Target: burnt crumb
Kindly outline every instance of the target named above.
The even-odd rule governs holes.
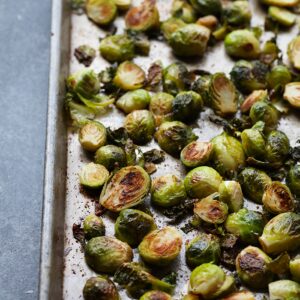
[[[87,67],[91,65],[94,59],[95,59],[96,53],[95,49],[87,45],[82,45],[75,49],[74,54],[74,55],[79,62],[80,63]]]
[[[78,241],[81,245],[83,249],[85,246],[85,240],[83,228],[82,229],[81,224],[78,224],[74,223],[72,227],[73,235],[73,236],[77,242]]]
[[[98,201],[93,202],[95,203],[95,215],[99,217],[100,216],[101,216],[105,213],[107,209],[101,205]]]

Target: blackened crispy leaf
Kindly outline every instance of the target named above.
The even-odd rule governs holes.
[[[87,67],[90,66],[94,59],[96,55],[96,53],[95,49],[94,49],[88,45],[81,45],[75,49],[74,54],[78,61]]]
[[[164,161],[165,159],[165,152],[161,150],[153,149],[146,152],[144,152],[144,156],[145,162],[151,163],[158,164]]]
[[[83,229],[81,226],[81,224],[78,224],[74,223],[72,229],[74,238],[80,243],[83,248],[85,247],[85,239]]]
[[[162,65],[160,61],[156,62],[155,62],[149,67],[148,72],[148,74],[146,84],[147,89],[154,91],[161,82],[162,80]]]
[[[127,133],[124,127],[121,127],[115,130],[110,129],[110,127],[108,127],[107,130],[107,137],[110,144],[113,144],[119,146],[125,146],[128,139],[129,138]]]

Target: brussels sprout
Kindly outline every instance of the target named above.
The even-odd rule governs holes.
[[[96,276],[98,277],[92,277],[87,280],[84,287],[83,292],[83,296],[85,300],[120,300],[120,299],[117,288],[111,280],[105,277],[101,276]]]
[[[210,97],[210,103],[214,111],[217,115],[224,116],[232,115],[236,113],[238,108],[238,104],[237,102],[238,98],[234,84],[228,79],[224,73],[216,73],[211,77],[209,89]]]
[[[296,256],[295,258],[291,260],[289,264],[290,272],[292,275],[292,276],[295,281],[300,282],[300,256]]]
[[[118,212],[123,209],[131,207],[139,204],[148,193],[150,189],[151,181],[149,176],[144,169],[138,166],[129,166],[121,169],[115,174],[104,188],[100,197],[100,204],[109,210],[114,212]]]
[[[191,197],[201,199],[210,195],[213,193],[218,192],[219,187],[222,182],[222,178],[219,173],[210,167],[204,166],[200,166],[190,171],[186,176],[184,180],[184,183],[187,194]]]
[[[269,221],[264,228],[262,236],[259,239],[261,245],[264,251],[269,254],[276,254],[284,251],[288,251],[296,249],[300,246],[300,217],[297,213],[287,212],[286,213],[282,213],[276,216]]]
[[[171,13],[173,17],[178,18],[182,20],[187,23],[193,23],[195,22],[197,18],[196,13],[192,6],[188,3],[183,0],[173,0],[172,6],[171,9]]]
[[[230,214],[227,219],[225,225],[226,230],[230,233],[234,234],[240,237],[243,242],[249,244],[258,244],[258,237],[262,234],[264,226],[264,221],[262,216],[260,213],[253,211],[244,208],[235,213]]]
[[[132,39],[130,39],[127,35],[121,34],[117,34],[119,35],[114,35],[108,36],[101,40],[99,49],[102,56],[104,58],[110,62],[122,62],[124,61],[133,59],[135,54],[134,49],[134,43]]]
[[[299,164],[295,164],[297,165],[292,166],[289,171],[287,175],[286,182],[288,186],[294,195],[295,194],[296,196],[300,196],[300,166]]]
[[[166,122],[162,123],[155,134],[155,137],[159,145],[162,149],[170,154],[174,155],[178,155],[179,152],[189,143],[197,139],[197,136],[193,133],[191,128],[179,121],[173,121],[171,122]]]
[[[179,28],[170,35],[169,43],[173,50],[176,55],[184,57],[198,56],[202,56],[205,52],[210,35],[210,31],[207,27],[197,24],[189,24]]]
[[[102,123],[94,121],[88,121],[84,126],[80,128],[79,133],[79,141],[83,149],[89,151],[95,151],[100,147],[104,145],[105,145],[107,136],[106,131],[106,129]]]
[[[249,62],[244,60],[239,60],[234,66],[230,73],[231,78],[235,85],[241,92],[246,93],[250,93],[255,90],[264,89],[267,87],[266,77],[268,73],[268,66],[258,61]]]
[[[115,3],[118,9],[123,10],[128,10],[130,8],[131,4],[132,1],[130,0],[114,0]]]
[[[77,47],[74,52],[74,56],[77,58],[78,62],[83,64],[84,66],[89,67],[92,63],[96,56],[96,52],[94,48],[93,48],[88,45],[82,45],[78,47]]]
[[[270,300],[295,300],[300,299],[300,284],[290,280],[279,280],[269,284],[269,292]]]
[[[83,228],[85,239],[89,240],[90,239],[96,237],[105,235],[105,226],[102,219],[93,214],[90,214],[84,219],[83,224]]]
[[[172,103],[174,99],[174,97],[170,94],[162,92],[160,92],[153,95],[152,96],[150,102],[149,109],[153,114],[156,121],[156,124],[159,125],[164,121],[168,121],[171,119],[172,109]]]
[[[269,283],[273,280],[273,274],[269,271],[267,265],[273,260],[262,251],[258,247],[249,246],[242,250],[239,254],[236,259],[236,267],[238,275],[242,282],[248,286],[255,289],[263,289],[267,287]]]
[[[219,238],[211,234],[202,233],[196,237],[187,244],[186,249],[186,253],[185,253],[187,264],[192,267],[195,267],[205,263],[218,263],[221,254],[221,250],[219,240]]]
[[[102,186],[105,183],[109,176],[109,172],[108,171],[103,165],[97,164],[91,162],[91,163],[85,165],[81,170],[79,174],[79,176],[80,184],[86,187],[91,188],[98,188]]]
[[[174,32],[178,29],[186,25],[186,24],[183,20],[176,18],[172,17],[166,20],[167,21],[162,22],[161,26],[161,30],[166,40],[169,40],[173,32]]]
[[[288,49],[287,51],[288,57],[293,67],[299,70],[300,68],[300,52],[299,48],[300,40],[300,36],[297,36],[290,41],[288,45]]]
[[[164,175],[155,179],[152,184],[151,193],[151,199],[154,204],[158,206],[165,207],[170,207],[178,204],[186,198],[186,194],[184,186],[183,181],[174,175]]]
[[[172,297],[168,294],[164,292],[160,291],[156,290],[158,291],[150,291],[144,294],[139,300],[172,300]]]
[[[174,227],[168,226],[161,229],[154,230],[144,237],[138,248],[141,258],[146,262],[150,264],[161,266],[166,265],[172,262],[179,254],[181,249],[182,243],[182,237],[179,231]]]
[[[216,29],[216,28],[218,24],[218,20],[215,16],[211,15],[207,15],[202,17],[197,20],[196,24],[198,24],[206,27],[212,31],[212,30]]]
[[[190,0],[191,5],[194,7],[199,15],[204,16],[211,15],[218,16],[221,14],[222,8],[220,0]]]
[[[260,45],[258,40],[253,32],[249,30],[245,29],[241,29],[233,31],[227,35],[224,41],[225,49],[228,55],[235,58],[248,59],[254,59],[258,57],[260,53]]]
[[[243,149],[241,143],[235,138],[231,136],[224,132],[224,133],[213,138],[211,141],[213,148],[211,160],[215,168],[221,175],[225,175],[232,176],[236,172],[237,172],[240,167],[244,166],[245,162],[245,157]]]
[[[300,82],[293,82],[285,85],[285,88],[283,98],[290,103],[290,105],[296,108],[300,108],[300,91],[299,93],[300,87]],[[300,66],[299,64],[299,68],[300,70]]]
[[[253,294],[249,291],[243,290],[245,291],[241,291],[233,293],[229,295],[224,298],[221,299],[223,300],[255,300],[255,298]]]
[[[131,261],[133,257],[133,253],[131,248],[125,243],[115,238],[111,237],[103,236],[95,237],[89,240],[86,245],[85,250],[85,258],[88,265],[95,271],[101,273],[114,273],[123,263]]]
[[[273,89],[279,85],[284,86],[292,80],[292,76],[291,73],[287,67],[283,65],[276,65],[278,66],[274,66],[270,72],[268,73],[266,78],[268,83],[268,86]]]
[[[240,108],[242,113],[248,113],[250,110],[253,104],[260,101],[264,101],[268,99],[268,91],[266,90],[254,90],[242,103]]]
[[[132,62],[128,61],[124,62],[118,66],[115,77],[114,76],[113,82],[116,86],[126,91],[138,89],[142,87],[145,81],[145,74],[143,70],[138,66]]]
[[[212,143],[208,142],[206,142],[194,141],[185,146],[183,150],[181,151],[180,158],[183,164],[187,167],[194,168],[192,167],[197,167],[203,165],[205,165],[209,160],[211,155],[212,149]]]
[[[173,95],[177,95],[180,92],[185,90],[187,86],[186,85],[186,79],[188,78],[189,74],[189,73],[185,65],[177,62],[170,65],[166,68],[163,71],[163,85],[164,91]]]
[[[189,293],[183,297],[182,300],[199,300],[199,296],[191,293]]]
[[[202,75],[204,76],[199,76],[196,80],[192,85],[191,89],[201,95],[202,99],[206,105],[209,105],[210,103],[210,98],[209,89],[211,77],[211,75]]]
[[[127,115],[124,126],[130,138],[137,144],[145,144],[149,142],[152,138],[155,131],[155,120],[152,114],[152,113],[147,110],[136,110]]]
[[[97,24],[100,25],[107,25],[112,22],[115,18],[117,14],[117,7],[114,0],[87,0],[86,5],[86,12],[88,17]]]
[[[284,26],[289,27],[293,26],[296,20],[296,15],[286,9],[277,7],[275,6],[270,6],[268,9],[268,14],[272,20],[279,23],[279,24]]]
[[[294,7],[298,5],[298,0],[261,0],[263,4],[270,5],[268,6],[272,5],[282,7]]]
[[[238,26],[248,26],[250,23],[252,15],[251,13],[250,6],[248,1],[243,1],[239,0],[237,1],[231,2],[225,6],[225,8],[223,12],[223,18],[226,20],[229,25]]]
[[[240,210],[243,206],[244,201],[241,187],[239,183],[235,181],[224,181],[220,184],[219,189],[219,200],[227,204],[229,211],[234,212],[236,212]]]
[[[156,1],[154,0],[144,0],[139,7],[132,7],[127,13],[125,17],[126,28],[131,29],[137,31],[143,31],[143,32],[158,28],[159,26],[159,12],[156,6]]]
[[[154,219],[149,215],[141,211],[134,209],[126,209],[121,211],[119,216],[116,221],[115,226],[115,236],[120,240],[127,243],[132,247],[137,247],[139,243],[143,240],[144,236],[151,231],[156,229],[156,225]]]
[[[257,203],[262,203],[262,199],[265,187],[272,182],[271,178],[264,172],[260,170],[250,167],[246,167],[239,175],[239,181],[241,185],[243,193],[247,197],[251,200]]]
[[[184,121],[188,121],[190,122],[195,120],[198,116],[203,106],[203,102],[201,96],[195,92],[191,91],[186,91],[188,92],[181,92],[176,96],[172,102],[172,110],[173,116],[175,120]]]

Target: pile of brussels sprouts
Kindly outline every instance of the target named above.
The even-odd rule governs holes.
[[[284,65],[275,37],[261,46],[259,39],[261,32],[251,26],[251,9],[248,1],[192,0],[174,0],[170,6],[170,18],[161,23],[155,0],[146,0],[136,7],[131,7],[131,0],[87,0],[85,6],[87,16],[94,23],[105,28],[113,22],[119,12],[125,14],[126,31],[122,34],[108,35],[100,41],[99,52],[112,65],[98,74],[91,69],[86,68],[68,77],[65,102],[74,126],[78,127],[78,137],[82,148],[94,161],[85,165],[79,173],[79,183],[87,189],[99,191],[99,204],[115,221],[115,236],[105,236],[105,223],[99,215],[89,214],[82,223],[85,259],[89,267],[99,275],[88,279],[83,290],[84,299],[120,300],[117,285],[125,289],[130,297],[143,300],[171,299],[177,282],[169,277],[160,278],[158,270],[174,265],[181,251],[185,251],[186,262],[191,270],[187,295],[181,295],[183,300],[219,299],[228,300],[255,300],[254,292],[268,292],[270,300],[300,300],[300,257],[297,252],[300,248],[300,179],[299,148],[292,148],[286,134],[277,129],[282,114],[293,108],[300,108],[300,82],[298,82],[300,66],[300,36],[293,38],[288,46],[289,65]],[[147,72],[131,60],[137,55],[149,55],[151,38],[165,39],[177,57],[203,56],[208,46],[224,39],[225,52],[236,61],[229,76],[222,72],[211,74],[202,70],[189,70],[184,63],[178,61],[166,66],[154,61]],[[278,32],[279,28],[292,26],[296,19],[294,9],[299,0],[261,0],[267,11],[266,23]],[[211,120],[223,125],[224,131],[210,140],[203,140],[195,135],[192,128],[204,108],[211,111]],[[164,159],[164,152],[180,160],[186,171],[186,178],[179,178],[171,173],[151,179],[150,175]],[[124,113],[123,128],[107,128],[100,122],[102,113],[109,113],[112,106]],[[181,228],[178,223],[163,227],[157,225],[152,214],[153,210],[168,216],[175,213],[183,217],[187,227]],[[142,146],[147,145],[154,138],[160,148],[144,152]],[[187,228],[198,234],[184,245],[184,232]],[[250,210],[244,203],[244,198],[258,205],[258,211]],[[88,47],[80,47],[80,56],[87,49],[86,57],[96,54]],[[134,252],[139,254],[139,262],[133,261]]]

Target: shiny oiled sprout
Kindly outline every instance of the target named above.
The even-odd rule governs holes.
[[[181,19],[172,17],[166,20],[167,21],[162,22],[161,26],[161,30],[165,39],[168,41],[170,38],[173,32],[174,32],[178,29],[186,25],[186,23]]]
[[[236,259],[236,267],[237,273],[242,282],[248,286],[255,289],[263,289],[267,287],[269,283],[273,281],[273,276],[272,272],[267,268],[268,264],[273,260],[269,256],[264,253],[261,249],[252,246],[248,246],[248,247],[242,250],[239,254]]]
[[[222,10],[222,6],[220,0],[190,0],[191,5],[194,7],[199,15],[204,16],[211,15],[218,16],[220,15]]]
[[[119,294],[117,289],[113,282],[109,279],[103,276],[99,276],[95,277],[92,277],[87,280],[83,289],[83,296],[84,300],[120,300]]]
[[[247,210],[249,209],[244,208],[235,213],[230,214],[227,219],[225,223],[225,227],[226,231],[235,235],[239,237],[244,243],[249,244],[258,244],[258,237],[262,234],[264,226],[264,222],[263,218],[261,214],[255,211]]]
[[[154,230],[144,237],[138,248],[141,258],[146,262],[153,265],[161,266],[166,265],[174,261],[179,254],[181,249],[182,243],[182,237],[179,231],[174,227],[168,226],[161,229]]]
[[[147,91],[143,89],[138,89],[136,90],[127,92],[118,99],[116,103],[116,106],[120,109],[127,114],[133,112],[131,111],[145,109],[148,107],[151,97],[148,91]]]
[[[83,228],[85,239],[89,240],[89,239],[100,236],[104,236],[105,234],[105,226],[103,220],[99,217],[93,214],[90,214],[84,219],[83,224]]]
[[[300,68],[300,51],[299,47],[300,43],[300,36],[297,36],[290,41],[288,45],[288,49],[287,51],[288,57],[293,67],[299,70]]]
[[[139,210],[133,209],[123,209],[120,213],[116,221],[115,226],[115,236],[120,240],[127,243],[132,247],[137,247],[138,245],[149,232],[156,229],[156,225],[153,217]]]
[[[275,6],[270,6],[268,10],[268,14],[271,18],[273,20],[284,26],[289,27],[293,26],[296,20],[296,15],[294,14],[290,11],[286,9]]]
[[[212,15],[207,15],[202,17],[197,20],[196,24],[198,24],[206,27],[212,31],[217,28],[218,22],[218,18]]]
[[[300,82],[293,82],[285,85],[285,88],[283,98],[291,104],[289,105],[291,105],[296,108],[300,108]],[[300,65],[299,68],[300,70]]]
[[[124,62],[118,66],[113,82],[116,86],[126,91],[131,90],[139,89],[140,88],[144,85],[145,79],[145,74],[143,70],[137,65],[132,62],[128,61]]]
[[[204,166],[200,166],[190,171],[186,176],[184,180],[184,183],[187,194],[191,197],[201,199],[210,195],[218,191],[219,187],[222,182],[222,177],[217,171],[210,167]]]
[[[130,138],[137,144],[145,144],[149,142],[152,138],[154,134],[156,125],[155,124],[155,120],[152,114],[152,113],[147,110],[135,110],[126,116],[124,126]]]
[[[201,75],[203,76],[199,76],[193,83],[191,89],[201,95],[203,102],[207,105],[211,104],[210,103],[210,96],[209,89],[211,77],[211,75]]]
[[[182,20],[186,23],[194,23],[197,19],[196,13],[194,9],[190,4],[183,0],[173,0],[171,9],[171,13],[173,17],[178,18]]]
[[[241,187],[239,183],[235,181],[224,181],[220,184],[219,189],[219,200],[227,204],[228,208],[230,212],[236,212],[240,210],[243,206],[244,200],[242,191]]]
[[[114,0],[87,0],[86,5],[86,12],[88,17],[97,24],[100,25],[107,25],[112,22],[115,18],[117,14],[117,7]]]
[[[79,178],[80,184],[86,187],[91,188],[98,188],[102,186],[105,183],[109,176],[109,173],[107,169],[102,165],[91,162],[91,163],[85,165],[81,170],[79,174]]]
[[[123,209],[131,207],[136,205],[143,201],[144,198],[148,193],[150,189],[151,181],[149,176],[146,171],[142,168],[138,166],[129,166],[119,170],[111,179],[108,183],[104,188],[100,197],[100,204],[109,210],[114,212],[118,212]]]
[[[292,276],[293,280],[294,280],[300,283],[300,256],[297,256],[291,260],[289,264],[290,272]]]
[[[139,300],[172,300],[172,297],[168,294],[162,291],[157,290],[153,290],[153,291],[146,292]]]
[[[259,239],[261,245],[264,251],[269,254],[277,254],[284,251],[291,251],[296,249],[300,247],[300,215],[292,212],[285,212],[287,213],[282,213],[276,216],[269,221],[264,228],[262,236]]]
[[[180,204],[184,200],[187,198],[183,181],[174,175],[164,175],[154,179],[152,183],[151,194],[151,199],[154,204],[158,206],[165,207],[169,207]]]
[[[296,7],[298,4],[298,0],[261,0],[262,3],[268,5],[268,6],[273,5],[271,6],[288,7]]]
[[[300,195],[300,165],[298,164],[291,166],[286,179],[286,182],[292,193],[299,197]]]
[[[85,250],[85,258],[88,265],[95,271],[99,273],[114,273],[123,263],[132,261],[133,256],[133,252],[129,245],[113,237],[102,236],[90,239],[86,245]]]
[[[172,118],[172,103],[174,99],[174,97],[170,94],[162,92],[155,93],[157,94],[152,95],[150,102],[149,109],[153,114],[157,125],[159,126],[162,122],[166,121],[170,121]]]
[[[186,253],[185,253],[187,264],[191,267],[195,267],[205,263],[218,263],[221,253],[220,242],[218,237],[214,235],[202,233],[196,237],[187,244],[186,249]]]
[[[122,10],[126,10],[129,9],[132,1],[130,0],[114,0],[115,3],[118,9]]]
[[[271,88],[275,88],[280,85],[283,86],[284,86],[289,83],[292,79],[292,76],[290,70],[284,65],[277,65],[276,67],[275,65],[267,75],[266,80],[267,78],[268,86]]]
[[[252,15],[249,3],[248,1],[243,1],[239,0],[237,1],[231,2],[226,5],[224,10],[223,13],[223,17],[227,22],[229,25],[238,26],[248,26],[250,23]]]
[[[248,113],[250,110],[253,104],[260,101],[264,101],[268,99],[268,91],[266,90],[254,90],[243,102],[240,107],[242,113]]]
[[[255,298],[252,292],[244,290],[244,291],[235,292],[221,299],[224,300],[255,300]]]
[[[300,284],[296,282],[289,280],[285,279],[287,280],[281,280],[275,281],[269,284],[269,292],[270,300],[295,300],[300,299]]]

